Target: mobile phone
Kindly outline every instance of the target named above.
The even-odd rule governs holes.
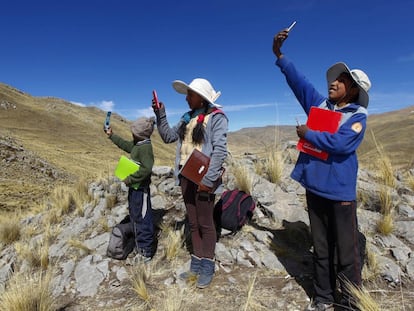
[[[152,91],[153,95],[153,100],[155,103],[156,108],[159,109],[160,107],[157,94],[156,90],[154,90]]]
[[[104,124],[104,130],[107,131],[109,129],[110,125],[110,123],[111,111],[108,111],[106,115],[106,118]]]
[[[296,116],[295,120],[296,119],[297,126],[300,126],[301,125],[298,118]]]
[[[287,33],[288,32],[295,26],[296,22],[295,20],[287,29]]]

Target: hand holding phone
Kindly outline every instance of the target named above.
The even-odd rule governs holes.
[[[153,90],[153,102],[155,105],[156,109],[159,109],[160,107],[157,94],[156,91],[157,90]]]

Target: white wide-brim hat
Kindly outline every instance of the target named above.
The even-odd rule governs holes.
[[[328,89],[332,82],[336,80],[341,73],[348,73],[351,77],[355,83],[357,83],[359,90],[359,97],[356,103],[366,108],[368,107],[369,99],[368,91],[371,87],[371,83],[366,73],[361,70],[357,69],[350,70],[345,63],[339,62],[330,67],[327,71],[327,75]]]
[[[200,78],[196,78],[188,85],[184,82],[180,80],[174,80],[172,84],[174,89],[181,94],[187,94],[187,90],[192,90],[198,94],[205,100],[214,106],[218,108],[222,107],[220,104],[216,103],[217,98],[221,95],[220,91],[216,92],[209,81],[205,79]]]

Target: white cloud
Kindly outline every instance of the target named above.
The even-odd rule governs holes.
[[[71,103],[77,106],[84,107],[86,107],[86,105],[82,103],[78,102],[75,102],[71,101]]]
[[[137,117],[149,117],[154,116],[154,113],[152,108],[151,107],[147,107],[149,108],[137,109],[136,112]]]
[[[226,112],[230,112],[247,110],[253,108],[261,108],[273,106],[274,108],[275,104],[267,103],[263,103],[265,104],[254,104],[236,105],[227,105],[222,109]]]
[[[104,100],[96,104],[94,104],[94,105],[101,109],[105,111],[113,111],[113,109],[115,105],[113,101],[108,101]]]
[[[399,62],[414,62],[414,53],[411,53],[411,54],[404,56],[399,57],[397,60]]]

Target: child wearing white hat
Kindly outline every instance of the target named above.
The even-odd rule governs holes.
[[[161,101],[159,109],[153,101],[153,108],[156,116],[158,132],[165,143],[177,142],[175,165],[175,174],[177,182],[181,187],[183,197],[187,212],[191,236],[192,248],[190,270],[180,275],[181,279],[188,279],[192,276],[197,276],[197,288],[205,288],[211,283],[215,269],[214,253],[217,238],[213,217],[215,194],[221,191],[222,186],[213,191],[214,186],[220,183],[223,163],[227,155],[227,141],[228,121],[223,111],[219,109],[220,105],[215,103],[221,92],[216,92],[209,81],[198,77],[189,84],[178,80],[173,81],[173,87],[178,93],[185,94],[190,110],[184,114],[176,126],[172,127],[168,123],[164,105]],[[195,147],[210,158],[210,164],[207,171],[199,186],[179,174],[180,169]]]
[[[328,152],[329,156],[326,160],[301,152],[291,176],[295,180],[299,182],[306,190],[306,198],[313,244],[314,270],[314,296],[311,303],[305,310],[334,310],[334,304],[338,304],[347,309],[356,310],[346,286],[347,281],[356,286],[361,286],[361,273],[362,265],[360,241],[362,241],[358,226],[356,208],[356,188],[358,163],[356,151],[363,139],[366,128],[367,110],[369,99],[368,92],[372,84],[367,75],[359,69],[350,70],[344,63],[337,63],[327,70],[328,96],[321,95],[306,78],[296,69],[294,65],[280,50],[289,33],[288,29],[284,29],[274,36],[273,45],[273,51],[277,58],[276,65],[280,68],[297,99],[308,116],[312,106],[339,112],[341,116],[338,130],[334,133],[312,130],[305,125],[297,125],[297,135],[309,142],[317,148]],[[339,301],[335,301],[336,284],[337,280],[341,285],[342,297]]]

